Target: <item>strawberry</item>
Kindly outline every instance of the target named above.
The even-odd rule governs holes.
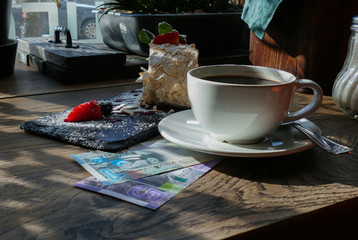
[[[76,122],[92,120],[100,119],[104,118],[102,113],[101,108],[98,102],[94,100],[91,100],[91,101],[81,104],[75,107],[64,121],[67,122]]]
[[[153,40],[153,44],[162,44],[169,43],[177,45],[179,45],[179,33],[177,31],[173,31],[168,33],[167,33],[156,36]]]

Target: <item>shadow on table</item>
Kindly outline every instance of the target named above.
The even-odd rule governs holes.
[[[312,186],[329,184],[334,183],[356,187],[358,186],[358,162],[355,154],[335,155],[331,155],[318,147],[316,146],[313,148],[303,152],[286,156],[265,158],[229,158],[222,163],[223,167],[217,167],[216,170],[238,178],[263,183],[277,184],[289,186]]]

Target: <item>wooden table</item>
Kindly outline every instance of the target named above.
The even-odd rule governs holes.
[[[326,136],[354,147],[353,154],[333,156],[316,147],[303,152],[287,156],[267,158],[227,158],[212,170],[172,199],[156,211],[149,210],[117,199],[73,187],[73,184],[91,175],[72,159],[69,155],[89,151],[82,148],[25,133],[18,127],[23,121],[35,119],[46,114],[58,112],[88,100],[112,96],[138,87],[133,79],[77,85],[62,85],[32,70],[24,65],[17,63],[14,75],[0,80],[0,239],[222,239],[226,238],[239,239],[260,239],[264,237],[272,239],[356,239],[358,235],[356,228],[358,217],[358,154],[357,150],[358,134],[358,122],[344,117],[330,97],[325,97],[323,105],[318,112],[308,118],[318,125]],[[297,99],[306,103],[311,95],[300,94]]]

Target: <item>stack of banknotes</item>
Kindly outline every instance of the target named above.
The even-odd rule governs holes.
[[[107,195],[142,206],[153,210],[157,209],[192,183],[198,179],[220,162],[223,157],[196,152],[181,148],[182,147],[163,139],[142,143],[120,153],[112,153],[100,151],[93,151],[70,156],[75,160],[93,176],[91,176],[75,184],[76,187],[85,189]]]

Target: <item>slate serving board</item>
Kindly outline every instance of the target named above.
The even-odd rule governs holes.
[[[110,48],[104,44],[91,44],[78,42],[74,42],[74,45],[78,46],[78,48],[66,48],[64,43],[50,43],[48,38],[38,37],[32,37],[30,38],[22,38],[18,39],[18,49],[22,51],[33,55],[47,62],[49,62],[63,69],[77,69],[79,68],[86,69],[90,67],[113,66],[120,66],[125,64],[126,60],[126,55],[124,52],[115,50]]]
[[[145,67],[149,64],[143,58],[135,56],[127,56],[126,64],[122,66],[119,65],[114,67],[115,66],[90,67],[84,70],[80,68],[70,69],[64,69],[57,66],[49,62],[45,61],[35,56],[24,52],[18,49],[17,54],[18,60],[40,72],[64,84],[79,83],[99,81],[114,80],[137,77],[139,72],[141,67]]]
[[[20,127],[26,132],[65,142],[90,149],[108,151],[117,151],[131,146],[155,136],[159,134],[157,126],[162,119],[170,114],[168,111],[158,112],[154,112],[144,108],[140,107],[134,110],[139,111],[132,116],[128,115],[124,116],[119,113],[113,113],[102,120],[97,120],[81,122],[63,122],[73,108],[58,113],[46,115],[38,119],[24,122]],[[140,98],[142,94],[142,89],[138,89],[133,91],[129,92],[110,98],[103,100],[111,101],[116,105],[122,104],[139,105]]]
[[[78,48],[66,48],[64,43],[57,44],[49,42],[49,38],[39,37],[34,37],[30,38],[18,38],[17,59],[22,62],[40,72],[62,83],[77,83],[121,79],[131,77],[137,77],[141,67],[146,67],[148,63],[144,57],[129,55],[127,53],[113,49],[102,43],[96,43],[74,42],[74,45],[78,45]]]

